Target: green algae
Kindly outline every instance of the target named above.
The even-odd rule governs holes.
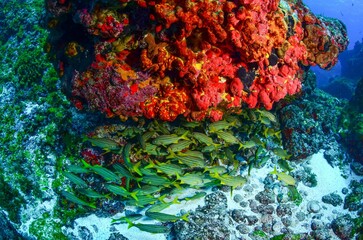
[[[0,137],[0,200],[0,208],[8,213],[9,218],[17,228],[26,222],[30,222],[29,233],[39,239],[67,239],[61,231],[61,227],[65,225],[70,219],[78,215],[82,210],[69,209],[60,201],[55,201],[54,208],[45,210],[42,216],[30,206],[40,206],[48,200],[56,197],[54,191],[64,185],[64,179],[57,177],[66,162],[78,161],[72,156],[79,152],[78,145],[73,143],[81,141],[70,132],[70,104],[59,88],[59,78],[53,67],[48,61],[43,49],[48,33],[38,25],[43,9],[44,1],[40,0],[21,1],[11,0],[0,2],[0,25],[5,27],[0,29],[0,95],[1,99],[0,110],[3,114],[0,123],[1,128]]]

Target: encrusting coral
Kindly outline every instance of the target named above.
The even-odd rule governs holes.
[[[51,32],[48,48],[49,55],[58,68],[71,99],[78,108],[87,107],[105,113],[108,117],[135,118],[143,116],[150,119],[157,118],[166,121],[173,121],[182,114],[189,120],[198,121],[208,118],[214,121],[221,120],[225,112],[239,112],[244,104],[251,108],[264,107],[268,110],[272,108],[274,102],[300,91],[302,75],[305,66],[317,65],[323,68],[330,68],[336,63],[338,54],[346,48],[348,41],[344,25],[339,21],[313,15],[301,2],[272,0],[206,1],[144,1],[140,0],[104,1],[69,1],[47,0],[47,25]]]

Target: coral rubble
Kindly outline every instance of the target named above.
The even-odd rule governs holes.
[[[345,27],[340,21],[323,17],[316,17],[301,2],[270,0],[266,3],[258,0],[222,1],[138,1],[132,0],[118,1],[68,1],[46,0],[47,14],[44,23],[51,32],[46,48],[63,81],[64,88],[77,108],[88,108],[100,111],[110,117],[118,116],[122,119],[144,117],[151,119],[156,118],[166,121],[173,121],[180,115],[184,115],[188,120],[198,121],[208,118],[214,121],[220,120],[225,112],[237,112],[245,105],[251,108],[264,107],[268,110],[272,108],[273,104],[286,96],[300,92],[304,68],[311,65],[317,65],[325,69],[331,68],[337,61],[338,54],[346,48],[348,41]]]

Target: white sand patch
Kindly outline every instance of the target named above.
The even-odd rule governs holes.
[[[312,172],[316,174],[317,186],[313,188],[306,188],[301,187],[301,189],[308,191],[308,195],[305,200],[319,200],[323,196],[334,192],[341,195],[342,198],[341,190],[345,187],[347,187],[352,179],[352,177],[345,178],[341,176],[341,170],[337,167],[333,168],[326,160],[324,157],[323,152],[318,152],[320,153],[315,154],[310,161],[310,167],[312,168]]]

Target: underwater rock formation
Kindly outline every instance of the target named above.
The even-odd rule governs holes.
[[[363,70],[361,66],[363,65],[363,38],[361,42],[357,41],[354,46],[353,50],[348,50],[343,53],[339,56],[339,60],[341,63],[342,68],[341,73],[342,76],[351,79],[353,79],[355,83],[357,81],[363,77]]]
[[[345,27],[340,21],[323,17],[316,17],[301,2],[272,0],[265,2],[259,0],[221,1],[144,1],[126,0],[117,2],[113,1],[69,1],[46,0],[47,15],[43,22],[51,32],[46,49],[62,79],[64,89],[77,108],[82,109],[86,106],[90,109],[101,111],[109,117],[117,116],[122,119],[144,117],[151,119],[156,118],[166,121],[172,121],[182,114],[189,120],[198,121],[208,118],[214,121],[221,120],[224,112],[239,112],[242,106],[246,105],[250,108],[263,107],[270,111],[274,103],[288,95],[292,95],[300,91],[303,72],[305,67],[315,65],[325,69],[331,68],[337,61],[338,54],[346,48],[348,41]]]
[[[292,154],[292,159],[303,159],[317,152],[321,149],[327,150],[324,156],[328,159],[332,159],[332,166],[334,161],[341,160],[345,158],[344,154],[337,150],[339,137],[338,132],[339,128],[341,111],[346,106],[345,102],[331,96],[320,90],[315,87],[316,78],[312,71],[308,71],[304,78],[304,88],[301,94],[300,98],[293,97],[280,102],[277,107],[277,112],[281,125],[284,148]]]

